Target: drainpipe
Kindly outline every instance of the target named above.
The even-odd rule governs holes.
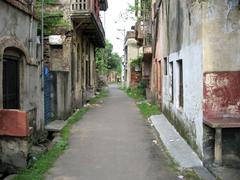
[[[42,0],[41,9],[41,62],[40,64],[41,68],[41,89],[43,92],[44,88],[44,0]]]
[[[29,3],[29,4],[31,7],[31,17],[30,22],[29,37],[29,53],[32,58],[33,55],[33,51],[32,53],[33,46],[32,48],[33,42],[33,20],[34,6],[33,0],[30,0]]]

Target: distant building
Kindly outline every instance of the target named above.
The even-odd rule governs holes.
[[[141,67],[137,66],[132,66],[132,61],[137,59],[140,55],[139,51],[139,47],[136,40],[135,39],[135,32],[133,31],[128,31],[125,38],[125,49],[124,47],[125,55],[125,86],[128,88],[136,86],[136,83],[140,81],[141,73]]]
[[[54,3],[46,4],[46,11],[50,13],[59,12],[63,12],[61,15],[61,20],[65,22],[53,28],[53,32],[52,30],[45,39],[45,63],[50,73],[50,92],[51,96],[46,96],[45,102],[50,101],[50,106],[51,112],[48,113],[47,119],[51,119],[53,117],[60,120],[65,120],[74,109],[77,109],[85,104],[94,94],[96,90],[96,73],[95,48],[100,48],[105,46],[105,33],[99,14],[101,10],[105,11],[108,7],[107,0],[98,1],[100,0],[72,1],[66,0],[59,3]]]
[[[151,77],[151,73],[155,74],[156,70],[156,69],[152,68],[152,64],[156,62],[152,62],[153,53],[152,46],[155,42],[153,42],[152,22],[151,18],[152,16],[151,1],[149,0],[144,1],[142,0],[135,0],[135,6],[136,8],[135,13],[137,20],[136,24],[135,25],[135,38],[137,41],[142,59],[141,60],[141,81],[145,87],[147,100],[148,99],[154,100],[154,95],[152,94],[154,91],[154,86],[150,86],[157,84],[155,83],[151,83],[151,81],[155,81],[155,76],[152,76],[152,80]],[[154,40],[156,40],[155,37]],[[157,83],[157,78],[156,81]]]

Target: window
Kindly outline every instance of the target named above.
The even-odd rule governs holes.
[[[168,74],[168,70],[167,67],[168,69],[167,59],[165,56],[164,61],[164,75],[167,76]]]
[[[178,70],[179,76],[178,75],[179,79],[179,107],[183,107],[183,65],[182,60],[178,60],[177,62],[178,66]]]
[[[173,72],[174,74],[173,67],[173,62],[171,62],[169,63],[170,67],[170,89],[171,103],[174,103],[174,85]]]

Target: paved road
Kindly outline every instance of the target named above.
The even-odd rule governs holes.
[[[103,104],[99,107],[91,108],[84,117],[84,118],[75,125],[72,130],[72,134],[70,138],[70,147],[57,161],[52,169],[46,174],[46,179],[52,180],[168,180],[177,179],[177,175],[168,168],[165,157],[160,150],[152,141],[154,138],[150,128],[139,112],[133,100],[127,97],[122,91],[118,90],[116,86],[111,86],[109,89],[109,97],[105,99]]]

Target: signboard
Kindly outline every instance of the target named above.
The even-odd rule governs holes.
[[[65,36],[57,35],[53,35],[49,36],[49,44],[52,45],[62,45],[65,39]]]

